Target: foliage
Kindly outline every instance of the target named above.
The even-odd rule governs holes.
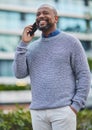
[[[88,58],[88,61],[91,72],[92,70],[92,58]]]
[[[23,111],[23,109],[19,109],[19,110],[12,112],[8,112],[10,113],[6,114],[1,111],[0,114],[0,130],[32,130],[31,119],[29,111],[25,111],[27,112]]]
[[[92,130],[92,110],[84,110],[78,113],[77,128],[78,126],[77,130]]]
[[[10,112],[6,114],[2,111],[0,111],[0,130],[32,130],[32,126],[31,121],[30,113],[27,109],[27,111],[25,111],[21,108],[17,109],[16,111]],[[77,130],[92,130],[92,110],[82,110],[82,111],[78,113],[77,122]]]
[[[20,86],[16,85],[12,85],[8,84],[10,85],[5,84],[7,85],[1,84],[0,85],[0,91],[4,91],[17,90],[15,91],[20,90],[30,90],[31,89],[30,85],[21,86],[20,84]]]

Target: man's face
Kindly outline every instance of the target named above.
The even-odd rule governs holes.
[[[37,25],[39,30],[44,31],[48,30],[49,29],[54,28],[56,23],[57,23],[56,17],[54,12],[51,8],[47,7],[40,7],[37,12],[36,19]]]

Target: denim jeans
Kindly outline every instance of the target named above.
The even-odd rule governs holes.
[[[70,107],[71,106],[67,106],[65,107],[57,108],[53,109],[39,110],[30,110],[32,119],[32,122],[33,130],[76,130],[76,114],[74,113]]]

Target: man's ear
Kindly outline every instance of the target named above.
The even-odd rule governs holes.
[[[56,24],[58,21],[58,16],[55,16]]]

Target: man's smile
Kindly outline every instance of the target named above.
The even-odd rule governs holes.
[[[42,26],[46,26],[47,25],[47,21],[45,20],[40,20],[39,23],[40,28]]]

